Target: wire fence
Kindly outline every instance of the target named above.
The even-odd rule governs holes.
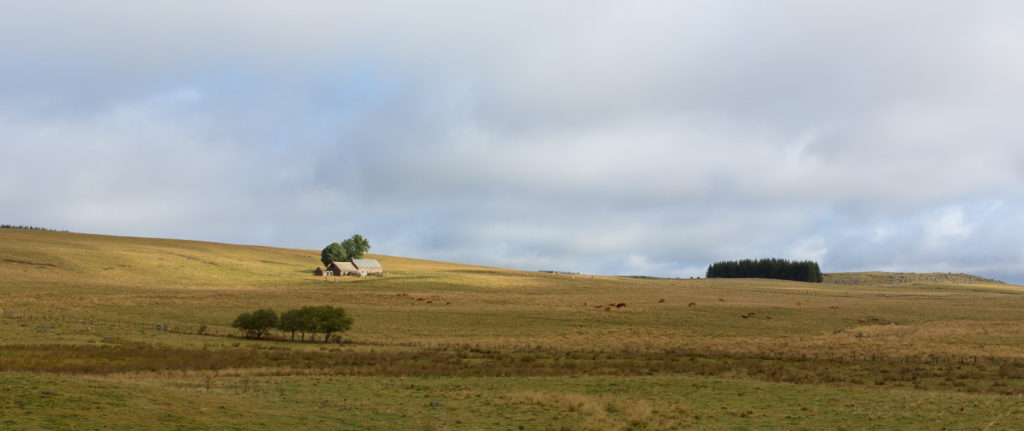
[[[108,319],[71,315],[60,313],[33,313],[4,310],[1,315],[5,319],[28,321],[53,322],[85,326],[86,331],[93,327],[102,327],[122,329],[133,329],[182,334],[216,336],[230,336],[233,330],[229,328],[204,325],[188,325],[177,323],[151,322],[142,322],[119,319]]]
[[[631,357],[693,357],[804,362],[825,362],[846,364],[882,362],[890,364],[913,364],[993,366],[1024,368],[1024,358],[1013,356],[979,355],[925,354],[901,354],[893,352],[878,352],[866,353],[842,351],[804,352],[770,351],[716,351],[698,347],[650,348],[547,345],[535,343],[500,343],[342,339],[332,338],[331,343],[387,348],[409,348],[457,352],[543,353],[551,354],[600,355]],[[56,313],[35,313],[4,310],[0,315],[4,319],[3,324],[11,324],[7,320],[30,322],[53,322],[80,326],[75,332],[92,331],[96,328],[132,329],[161,333],[230,338],[240,340],[244,338],[239,330],[222,326],[194,325],[158,322],[142,322],[119,319],[105,319]],[[292,338],[291,333],[272,333],[261,338],[268,341],[305,343],[318,342],[314,339]],[[36,331],[45,332],[55,329],[39,324]]]

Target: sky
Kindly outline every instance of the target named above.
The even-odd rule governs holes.
[[[966,272],[1024,285],[1024,3],[1013,1],[523,1],[93,1],[0,1],[0,222],[92,233],[173,238],[316,249],[358,233],[370,239],[374,253],[521,269],[681,277],[700,276],[713,261],[765,257],[817,260],[825,271]]]

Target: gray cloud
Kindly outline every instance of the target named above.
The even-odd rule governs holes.
[[[1024,63],[1016,53],[1024,32],[1015,20],[1023,7],[1013,2],[822,3],[818,2],[535,2],[349,3],[305,1],[282,5],[245,2],[182,2],[160,5],[100,1],[74,4],[37,2],[8,5],[0,22],[0,203],[6,223],[40,224],[91,232],[175,237],[314,248],[360,231],[383,253],[521,268],[682,276],[699,275],[712,260],[764,256],[819,259],[827,270],[970,271],[1024,283],[1022,198]]]

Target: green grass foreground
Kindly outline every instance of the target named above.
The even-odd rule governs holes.
[[[4,415],[0,426],[10,429],[74,429],[78,430],[201,429],[247,430],[254,429],[520,429],[680,429],[980,429],[1016,429],[1024,409],[1015,397],[906,390],[889,390],[769,383],[740,379],[699,378],[670,375],[621,378],[602,376],[509,378],[447,377],[240,376],[231,374],[148,374],[125,376],[77,376],[11,373],[4,376],[4,390],[0,395]]]
[[[317,251],[0,228],[0,429],[809,429],[1018,429],[1024,418],[1024,288],[971,277],[853,274],[827,277],[823,284],[749,279],[695,280],[578,276],[497,269],[375,255],[389,276],[326,281],[311,274],[320,259]],[[229,325],[237,314],[259,308],[290,309],[308,305],[343,306],[356,321],[341,343],[290,342],[279,331],[271,341],[242,339]]]

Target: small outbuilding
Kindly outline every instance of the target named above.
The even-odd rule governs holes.
[[[324,269],[320,267],[318,267],[313,271],[314,275],[319,276],[323,276],[324,274]]]
[[[357,267],[350,262],[333,262],[328,266],[328,270],[332,272],[334,275],[341,276],[353,274],[358,273]]]

